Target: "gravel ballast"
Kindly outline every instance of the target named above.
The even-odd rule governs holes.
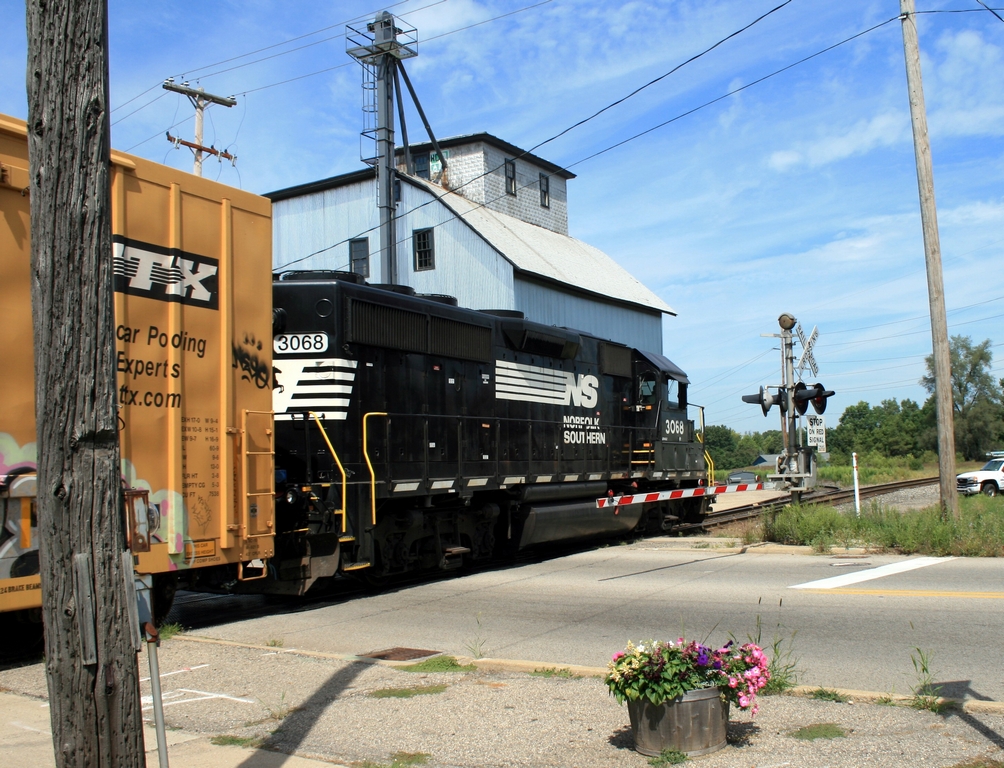
[[[164,643],[160,652],[164,689],[168,727],[194,734],[257,739],[263,748],[348,765],[369,761],[386,767],[395,753],[426,753],[430,767],[479,768],[493,766],[648,766],[648,759],[634,751],[626,708],[617,704],[597,677],[535,676],[527,672],[482,670],[452,673],[411,673],[388,666],[278,649],[196,642],[181,637]],[[953,766],[980,756],[1004,758],[1004,715],[949,710],[941,714],[864,702],[838,703],[793,696],[762,697],[758,717],[733,712],[727,748],[692,762],[710,768],[733,766]],[[37,664],[0,672],[0,687],[15,693],[45,698],[44,667]],[[803,742],[790,734],[802,727],[831,722],[847,733],[844,737]],[[445,684],[445,690],[404,698],[374,698],[372,692],[387,689],[429,691]],[[141,657],[141,672],[146,675],[146,659]]]

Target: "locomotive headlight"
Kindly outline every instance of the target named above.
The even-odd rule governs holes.
[[[289,505],[295,504],[299,496],[298,492],[293,487],[287,490],[285,496],[285,500]]]

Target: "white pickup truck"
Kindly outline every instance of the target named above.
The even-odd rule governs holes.
[[[981,492],[988,496],[995,496],[1004,489],[1004,454],[994,453],[991,458],[980,470],[964,473],[957,475],[957,491],[965,495],[973,495]]]

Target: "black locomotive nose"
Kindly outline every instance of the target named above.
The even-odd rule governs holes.
[[[277,308],[272,309],[272,325],[273,335],[281,333],[286,329],[286,311],[282,308]]]

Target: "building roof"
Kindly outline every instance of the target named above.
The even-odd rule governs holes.
[[[523,150],[490,134],[480,133],[447,138],[438,142],[442,149],[481,142],[489,144],[514,157],[525,159],[554,175],[567,179],[576,178],[574,174],[551,162]],[[375,168],[367,167],[359,170],[262,194],[275,202],[298,196],[319,192],[358,182],[375,176]],[[413,154],[433,150],[431,142],[409,145]],[[396,155],[403,156],[403,148],[399,147],[395,149]]]
[[[604,252],[579,240],[489,209],[423,180],[403,175],[402,180],[420,187],[439,198],[442,203],[483,238],[522,274],[560,283],[590,294],[647,308],[658,312],[675,315],[674,310]]]
[[[440,148],[444,149],[482,142],[490,145],[515,158],[524,159],[538,166],[552,174],[567,179],[576,178],[575,174],[557,165],[486,132],[463,135],[451,137],[438,141]],[[430,141],[419,144],[409,144],[412,153],[431,151],[434,147]],[[403,146],[395,149],[396,155],[403,156]]]

